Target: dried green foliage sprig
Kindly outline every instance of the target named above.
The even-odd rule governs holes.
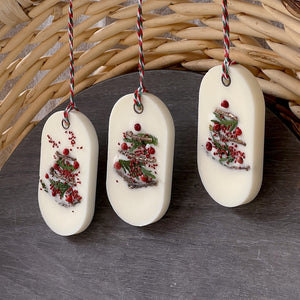
[[[138,178],[138,176],[134,174],[133,175],[132,168],[130,165],[131,161],[129,160],[121,160],[120,158],[119,162],[121,165],[121,166],[125,173],[129,173],[132,176],[136,178]],[[151,170],[147,170],[144,166],[142,162],[136,161],[135,162],[135,168],[140,168],[140,169],[144,176],[150,177],[154,179],[156,179],[157,178],[153,175]]]
[[[226,119],[224,116],[217,112],[214,112],[215,117],[216,115],[217,120],[214,119],[212,120],[211,121],[220,125],[220,126],[223,125],[227,128],[229,127],[229,132],[231,132],[237,127],[238,121],[239,120],[231,119]]]
[[[55,190],[59,190],[60,192],[60,194],[61,198],[62,198],[67,190],[71,187],[68,183],[59,181],[56,181],[52,179],[50,179],[50,182],[52,186],[53,186]]]

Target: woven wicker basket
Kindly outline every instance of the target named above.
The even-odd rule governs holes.
[[[0,168],[20,142],[45,114],[57,104],[68,99],[69,87],[67,71],[69,50],[67,28],[68,3],[60,0],[31,1],[27,0],[0,0],[0,41],[1,45],[0,60],[0,87],[1,91],[0,114]],[[278,0],[246,1],[230,0],[228,4],[229,12],[232,16],[230,21],[232,48],[230,53],[232,59],[245,66],[254,74],[265,93],[290,101],[291,107],[295,114],[299,114],[300,94],[300,28],[299,1],[282,1]],[[221,0],[217,0],[207,3],[178,0],[148,0],[143,3],[144,21],[144,35],[145,69],[178,68],[201,72],[222,63],[223,57],[221,9]],[[138,48],[135,28],[137,6],[126,3],[122,0],[74,0],[73,4],[75,20],[74,39],[76,73],[75,78],[75,89],[76,93],[103,80],[138,69]],[[291,120],[296,130],[300,130],[299,120],[292,113],[284,115]],[[44,107],[52,99],[52,106]],[[101,26],[105,22],[110,25]]]

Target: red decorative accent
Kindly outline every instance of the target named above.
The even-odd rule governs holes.
[[[76,143],[75,138],[76,140],[76,137],[73,131],[70,131],[68,132],[70,136],[68,139],[70,140],[72,147],[73,145],[73,148]]]
[[[47,172],[45,175],[46,180],[47,179],[49,178],[49,174]]]
[[[209,141],[208,143],[207,141],[206,146],[207,151],[211,151],[212,149],[212,145]]]
[[[229,104],[227,100],[223,100],[221,104],[222,107],[227,108],[229,107]]]
[[[48,141],[51,145],[52,143],[52,148],[57,147],[55,148],[59,148],[58,144],[53,140],[49,134],[47,135]]]
[[[114,163],[114,168],[118,170],[122,168],[121,167],[120,161],[119,163],[118,161]]]
[[[121,148],[123,150],[127,150],[128,148],[127,143],[122,143]]]
[[[140,178],[142,180],[140,181],[147,182],[147,177],[143,175],[142,174]]]
[[[70,196],[69,194],[66,198],[66,201],[70,203],[74,202],[73,201],[71,194]]]
[[[151,155],[155,154],[155,149],[152,147],[151,146],[148,150],[148,153]]]
[[[66,147],[63,151],[63,154],[67,156],[69,153],[69,151]]]
[[[235,130],[235,135],[238,136],[242,134],[242,131],[238,126]]]
[[[242,157],[238,157],[237,161],[239,164],[243,164],[243,158]]]
[[[137,122],[134,126],[134,128],[136,131],[140,131],[141,129],[141,125],[138,123]]]
[[[215,123],[213,127],[214,130],[216,131],[220,131],[221,127],[220,124],[216,123]]]
[[[56,171],[57,170],[59,169],[59,166],[56,162],[53,167]]]
[[[75,169],[78,169],[79,168],[79,164],[78,161],[74,161],[74,164],[73,165]]]

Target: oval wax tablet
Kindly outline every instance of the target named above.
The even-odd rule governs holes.
[[[198,169],[203,184],[208,193],[215,201],[224,206],[233,207],[247,203],[253,200],[259,192],[262,183],[263,169],[265,109],[263,94],[254,76],[245,68],[240,65],[234,65],[229,68],[231,83],[227,88],[222,82],[222,66],[217,66],[208,71],[201,83],[199,95],[198,128]]]
[[[140,115],[133,110],[133,94],[126,95],[120,99],[114,106],[110,116],[108,146],[107,179],[106,183],[108,198],[114,210],[122,220],[132,225],[139,226],[145,226],[158,220],[164,215],[168,208],[171,195],[172,176],[175,132],[174,125],[171,115],[164,103],[154,95],[147,93],[143,93],[142,98],[143,111]]]
[[[98,140],[96,132],[90,121],[85,115],[78,111],[73,111],[69,113],[70,127],[65,130],[62,125],[63,111],[59,111],[50,116],[44,126],[41,141],[40,173],[40,177],[38,199],[41,213],[44,220],[51,230],[60,235],[67,236],[79,233],[86,229],[92,220],[94,212],[97,176],[98,154]]]

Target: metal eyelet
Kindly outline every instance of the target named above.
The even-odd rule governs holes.
[[[223,85],[226,87],[230,86],[231,82],[231,78],[228,74],[228,79],[224,78],[226,77],[222,75],[221,78]]]
[[[139,114],[143,113],[144,108],[142,104],[139,105],[141,106],[137,106],[134,102],[133,108],[136,113]]]
[[[69,128],[70,126],[70,122],[67,122],[64,118],[62,121],[62,126],[65,130]]]

